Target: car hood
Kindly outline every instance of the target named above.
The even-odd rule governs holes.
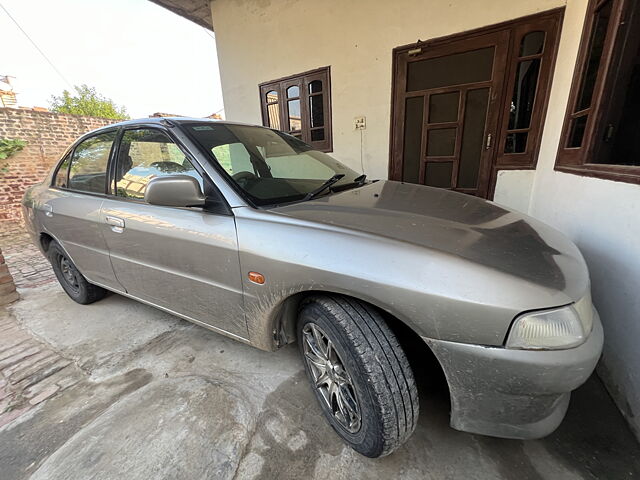
[[[587,267],[578,248],[560,232],[528,216],[479,198],[442,189],[390,181],[378,181],[360,187],[304,202],[273,208],[272,212],[303,220],[359,231],[427,248],[437,254],[454,255],[463,259],[544,287],[565,293],[569,301],[576,301],[587,293],[589,282]]]

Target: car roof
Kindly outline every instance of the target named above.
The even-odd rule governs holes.
[[[147,118],[141,118],[123,121],[107,125],[91,131],[90,133],[96,133],[104,130],[127,126],[146,125],[155,124],[169,126],[173,126],[177,124],[191,123],[195,122],[202,123],[208,123],[251,126],[262,127],[262,126],[246,123],[212,119],[207,118],[185,117],[149,117]]]

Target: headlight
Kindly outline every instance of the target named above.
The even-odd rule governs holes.
[[[574,347],[583,343],[591,331],[593,318],[593,310],[590,295],[587,295],[574,304],[556,309],[526,313],[518,317],[514,321],[506,342],[506,348],[523,349],[565,349]]]

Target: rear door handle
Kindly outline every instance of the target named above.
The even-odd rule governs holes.
[[[124,219],[123,219],[116,217],[110,216],[106,216],[105,218],[105,222],[109,225],[111,226],[111,230],[117,233],[121,233],[124,231],[125,223]]]

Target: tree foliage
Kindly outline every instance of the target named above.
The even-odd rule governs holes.
[[[27,142],[19,139],[10,139],[0,138],[0,161],[8,158],[15,153],[23,149]]]
[[[73,87],[76,94],[72,95],[68,90],[64,90],[60,96],[51,96],[50,105],[51,110],[55,112],[76,115],[92,116],[106,118],[121,120],[128,119],[129,117],[126,111],[125,107],[116,105],[111,99],[105,97],[97,92],[95,88],[83,85]]]

